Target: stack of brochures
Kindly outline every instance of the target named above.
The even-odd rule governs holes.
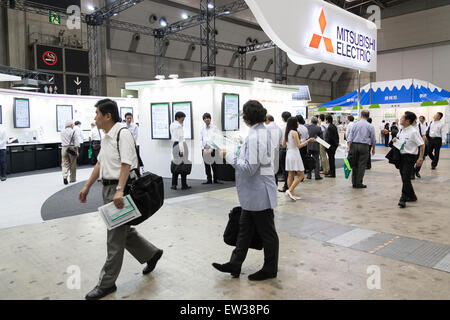
[[[141,216],[141,214],[130,195],[128,195],[124,197],[123,196],[124,206],[122,209],[117,209],[113,202],[107,204],[103,206],[98,208],[98,210],[104,221],[108,229],[109,230],[113,229],[137,218]]]

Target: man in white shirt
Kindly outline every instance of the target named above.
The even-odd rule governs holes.
[[[270,130],[271,135],[272,149],[272,161],[274,165],[275,180],[277,185],[278,185],[278,179],[277,175],[279,168],[279,158],[280,148],[282,144],[283,137],[283,133],[281,128],[277,126],[272,115],[267,114],[266,116],[265,125],[268,130]]]
[[[170,126],[170,131],[173,143],[172,152],[173,159],[171,164],[172,178],[172,185],[170,189],[177,190],[178,179],[178,175],[181,175],[182,185],[181,189],[184,190],[190,189],[192,187],[187,185],[187,179],[188,171],[176,172],[172,171],[181,164],[189,164],[188,155],[188,150],[186,142],[185,144],[183,125],[186,115],[182,112],[177,112],[175,115],[175,120]]]
[[[280,147],[279,164],[279,172],[283,174],[284,180],[285,181],[282,189],[278,189],[279,192],[281,192],[285,193],[288,189],[287,181],[288,179],[288,173],[285,169],[286,155],[286,148]],[[286,135],[285,134],[288,119],[292,116],[290,112],[286,111],[282,113],[282,121],[283,121],[280,127],[282,131],[282,136]]]
[[[405,112],[405,115],[400,119],[400,123],[402,126],[402,130],[395,139],[393,137],[393,142],[399,140],[404,142],[404,146],[400,151],[400,161],[399,168],[403,184],[402,189],[402,194],[398,204],[401,208],[405,208],[407,202],[412,202],[417,201],[417,197],[413,188],[411,181],[411,176],[413,172],[415,162],[417,166],[422,166],[425,149],[424,142],[418,131],[412,126],[417,117],[413,112]],[[418,160],[416,155],[419,151],[420,146],[420,152]]]
[[[384,130],[385,126],[385,120],[382,120],[382,121],[379,127],[380,131],[380,144],[384,144],[385,137],[383,133],[381,132]]]
[[[327,155],[326,148],[322,145],[320,143],[320,155],[322,171],[321,174],[325,174],[325,175],[329,174],[330,167],[329,165],[329,161]],[[325,119],[325,115],[320,113],[319,118],[319,125],[322,131],[322,132],[324,139],[326,139],[327,123],[326,125]]]
[[[138,127],[137,125],[133,123],[133,114],[129,112],[125,114],[126,126],[129,129],[133,136],[137,144],[138,134]]]
[[[0,179],[1,181],[5,181],[7,176],[7,161],[6,157],[7,151],[6,153],[7,136],[6,131],[0,124]]]
[[[354,123],[354,117],[351,115],[347,117],[346,126],[345,136],[345,140],[348,142],[350,137],[351,131],[353,127]]]
[[[427,152],[427,142],[426,133],[428,128],[428,124],[425,122],[425,118],[424,116],[420,116],[419,118],[419,122],[415,121],[413,125],[413,126],[419,133],[423,140],[425,144],[425,153],[423,157],[423,162],[425,161]],[[414,180],[416,176],[417,178],[421,178],[420,171],[422,166],[418,166],[416,165],[412,174],[411,179]],[[417,158],[418,160],[419,158],[419,153],[418,151]]]
[[[431,168],[433,170],[435,170],[438,164],[439,160],[440,151],[441,147],[446,145],[446,134],[447,134],[446,130],[445,125],[441,120],[443,118],[443,114],[439,111],[434,117],[434,121],[430,123],[429,127],[427,131],[427,137],[429,140],[429,150],[428,155],[432,161]]]
[[[218,181],[217,172],[217,165],[215,160],[216,154],[216,150],[209,145],[208,142],[210,138],[211,134],[213,134],[218,131],[217,127],[211,123],[211,116],[209,113],[205,113],[202,118],[205,124],[202,129],[201,134],[202,156],[204,162],[205,168],[205,172],[207,176],[207,181],[202,183],[204,185],[213,183],[217,184],[221,184],[223,183]],[[213,174],[211,174],[211,166],[212,168]]]
[[[74,128],[73,120],[67,120],[65,124],[65,129],[61,133],[61,144],[62,148],[61,152],[62,164],[63,183],[67,185],[69,180],[67,180],[70,170],[70,183],[76,182],[76,174],[77,158],[79,154],[79,147],[80,143],[79,141],[79,137],[73,128]]]
[[[91,129],[90,133],[89,140],[92,146],[92,155],[91,162],[94,166],[97,162],[98,156],[101,148],[101,144],[102,136],[100,129],[98,129],[95,123],[91,123]]]
[[[103,199],[105,204],[113,202],[117,209],[122,209],[124,205],[124,190],[130,174],[130,170],[139,169],[134,139],[129,130],[120,130],[125,127],[120,122],[120,118],[116,102],[109,99],[105,99],[98,102],[95,120],[98,128],[105,130],[105,136],[102,140],[102,145],[98,160],[89,179],[78,195],[80,202],[85,203],[90,189],[101,174],[103,187]],[[108,255],[104,266],[100,274],[98,285],[86,295],[86,300],[97,300],[117,290],[115,282],[121,270],[125,248],[142,264],[148,263],[142,274],[148,274],[154,269],[163,252],[141,236],[134,228],[126,223],[113,229],[107,231],[107,251]],[[120,134],[119,144],[120,154],[117,143],[118,134]]]
[[[79,121],[75,121],[74,125],[74,129],[76,136],[77,134],[79,144],[78,147],[78,152],[79,154],[77,158],[77,163],[78,165],[82,165],[83,163],[84,151],[83,149],[84,137],[83,133],[81,129],[81,122]]]

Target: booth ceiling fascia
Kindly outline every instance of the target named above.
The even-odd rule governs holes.
[[[22,97],[26,98],[31,96],[36,97],[48,98],[59,99],[72,99],[95,100],[99,100],[103,99],[108,98],[115,100],[126,101],[133,98],[110,97],[100,96],[87,96],[75,95],[55,94],[51,94],[32,92],[26,92],[18,90],[0,89],[0,94],[6,94],[13,95],[18,97]]]

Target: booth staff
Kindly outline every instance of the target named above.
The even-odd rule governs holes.
[[[367,186],[363,184],[363,179],[367,164],[369,151],[372,145],[372,155],[375,155],[376,140],[374,127],[367,121],[369,118],[370,114],[368,110],[363,110],[361,113],[361,120],[353,126],[347,138],[348,140],[349,146],[347,151],[350,153],[352,172],[352,178],[353,188],[366,188]]]
[[[215,161],[216,151],[207,143],[210,138],[211,134],[218,131],[217,127],[211,123],[211,116],[209,113],[205,113],[202,118],[205,124],[202,129],[201,134],[202,155],[204,162],[205,168],[205,172],[207,176],[207,181],[201,184],[213,184],[213,180],[215,184],[221,184],[223,183],[218,181],[217,172],[217,165]],[[211,173],[211,168],[212,166],[213,176]]]
[[[129,112],[125,114],[126,126],[129,129],[133,136],[137,144],[138,134],[138,127],[137,125],[133,123],[133,114]]]
[[[98,160],[88,181],[78,195],[80,202],[85,203],[91,186],[96,182],[101,172],[103,188],[103,200],[105,204],[113,202],[116,208],[121,209],[125,206],[123,200],[125,186],[130,174],[130,170],[138,168],[138,160],[134,140],[131,133],[127,130],[121,130],[119,142],[120,155],[117,143],[117,136],[122,125],[116,102],[109,99],[104,99],[96,103],[96,115],[95,120],[98,127],[106,132]],[[125,224],[107,231],[107,259],[101,272],[98,285],[86,295],[86,300],[97,300],[117,290],[115,283],[122,266],[125,248],[142,264],[147,263],[142,274],[148,274],[154,269],[163,252],[141,236],[134,228]]]
[[[406,112],[400,120],[400,123],[403,127],[396,138],[392,138],[395,143],[397,139],[405,142],[404,147],[400,151],[400,166],[399,168],[403,184],[401,197],[398,204],[401,208],[405,208],[406,202],[413,201],[417,201],[417,197],[414,191],[411,181],[411,175],[414,169],[414,163],[418,166],[422,165],[425,148],[424,142],[419,133],[412,125],[417,118],[413,112]],[[417,160],[418,147],[420,147],[420,152],[419,157]]]
[[[431,168],[433,170],[435,170],[438,164],[441,146],[446,146],[446,137],[445,124],[441,122],[443,115],[440,111],[434,117],[434,121],[431,122],[427,132],[430,138],[429,145],[429,156],[432,161]]]
[[[1,181],[5,181],[7,176],[7,167],[6,152],[7,136],[6,131],[1,125],[0,127],[0,179]]]
[[[250,100],[243,107],[243,120],[250,128],[249,133],[238,155],[223,150],[222,155],[226,157],[227,162],[232,164],[235,169],[237,192],[242,209],[236,246],[232,253],[230,261],[224,264],[213,263],[213,267],[222,272],[229,273],[234,277],[239,277],[242,265],[246,257],[254,233],[258,232],[264,246],[264,264],[261,270],[248,276],[249,280],[263,280],[277,277],[278,266],[279,241],[274,222],[274,209],[277,205],[277,188],[275,184],[271,153],[272,149],[270,131],[263,125],[267,111],[259,102]]]
[[[78,137],[79,144],[78,147],[79,154],[77,160],[78,165],[84,164],[83,163],[83,159],[84,153],[83,146],[84,138],[83,133],[81,129],[81,122],[79,121],[75,121],[74,126],[75,124],[74,129],[75,133]]]
[[[65,129],[61,133],[61,142],[62,150],[61,150],[63,182],[67,185],[69,180],[67,180],[69,171],[70,171],[70,183],[76,182],[76,167],[77,163],[76,161],[79,154],[79,144],[80,146],[79,138],[74,129],[74,125],[72,120],[67,120],[65,124]]]
[[[186,115],[182,112],[177,112],[175,115],[175,120],[170,126],[170,131],[173,143],[173,159],[178,159],[181,157],[185,164],[188,160],[188,150],[186,142],[185,144],[183,125]],[[182,186],[181,189],[184,190],[190,189],[192,187],[187,185],[187,173],[181,173]],[[177,190],[178,178],[179,173],[172,173],[172,185],[170,189]]]
[[[95,165],[97,162],[98,155],[100,151],[101,145],[101,141],[102,137],[101,134],[100,129],[98,129],[95,123],[91,123],[91,130],[89,140],[92,145],[92,156],[91,163]]]

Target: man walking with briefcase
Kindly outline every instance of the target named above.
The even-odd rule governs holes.
[[[89,179],[79,194],[79,200],[84,204],[91,186],[95,183],[101,173],[103,188],[103,199],[105,204],[113,202],[118,209],[122,209],[124,205],[123,201],[124,191],[131,170],[138,168],[138,159],[134,139],[130,131],[126,129],[119,130],[125,126],[121,125],[117,104],[108,98],[96,103],[96,115],[95,120],[98,128],[104,130],[105,135],[101,142],[101,149],[97,162]],[[107,259],[101,272],[98,285],[86,295],[86,300],[97,300],[117,290],[115,282],[119,275],[122,265],[124,252],[126,248],[141,264],[148,263],[142,273],[147,274],[154,269],[163,252],[145,239],[133,228],[128,223],[107,231]],[[116,136],[120,133],[120,139]]]

